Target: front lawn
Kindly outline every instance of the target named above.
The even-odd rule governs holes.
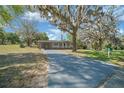
[[[40,52],[38,48],[29,48],[31,47],[20,48],[20,46],[18,45],[0,45],[0,54],[7,53],[32,53],[30,52],[35,53],[40,53],[41,51]]]
[[[35,48],[30,48],[28,47],[24,48],[20,48],[19,45],[0,45],[0,87],[46,87],[47,85],[47,79],[48,71],[47,73],[48,65],[47,60],[45,55],[43,55],[39,49]]]
[[[120,66],[124,66],[124,50],[114,50],[111,55],[110,58],[108,58],[107,53],[105,50],[101,51],[91,50],[86,50],[81,49],[77,50],[77,52],[73,53],[71,51],[67,52],[69,53],[76,56],[87,57],[96,59],[101,60],[107,62],[108,62],[119,65]]]

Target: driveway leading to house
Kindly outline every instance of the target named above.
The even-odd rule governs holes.
[[[116,67],[108,64],[106,64],[103,62],[97,61],[99,60],[95,60],[88,58],[80,58],[69,55],[67,55],[64,51],[58,50],[45,50],[44,53],[47,54],[49,62],[49,66],[48,83],[48,87],[68,88],[74,88],[97,87],[124,87],[124,74],[118,75],[115,74],[121,71]],[[123,72],[122,70],[121,73]],[[120,77],[122,78],[117,78]]]

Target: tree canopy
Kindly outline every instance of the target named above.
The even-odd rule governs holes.
[[[91,5],[46,5],[39,5],[37,6],[33,6],[34,7],[35,7],[33,11],[38,12],[40,12],[42,18],[44,18],[52,24],[62,31],[67,32],[69,33],[73,44],[73,51],[76,51],[77,47],[77,44],[83,42],[91,44],[91,46],[98,50],[101,50],[105,44],[110,43],[117,45],[116,41],[119,44],[121,42],[117,35],[118,33],[118,26],[117,28],[118,17],[122,15],[123,14],[123,10],[121,6],[105,6],[99,5],[101,6]],[[10,25],[11,25],[11,20],[19,16],[25,12],[28,12],[25,10],[29,9],[28,11],[32,10],[32,6],[14,6],[0,6],[0,37],[1,35],[0,40],[2,44],[5,40],[7,36],[5,35],[7,35],[3,29],[3,26]],[[22,20],[18,22],[20,22],[22,26],[18,30],[21,34],[21,38],[23,37],[24,40],[27,41],[27,45],[30,46],[32,42],[35,42],[35,44],[37,40],[47,40],[49,39],[46,33],[42,33],[37,31],[37,30],[34,25],[28,22],[23,22],[23,20]],[[13,37],[15,36],[13,35],[12,35]]]
[[[99,49],[100,50],[103,43],[104,39],[109,38],[111,35],[112,34],[116,33],[117,30],[116,25],[117,24],[116,22],[117,16],[121,15],[116,13],[119,8],[116,6],[98,6],[80,5],[74,5],[76,6],[70,5],[62,5],[54,6],[42,5],[40,6],[36,6],[39,10],[41,14],[41,16],[45,18],[52,24],[56,26],[63,31],[68,32],[71,36],[72,34],[73,50],[74,51],[76,51],[76,43],[77,33],[80,29],[83,30],[81,31],[90,29],[90,32],[88,32],[90,37],[90,38],[94,39],[94,38],[98,41],[93,42],[98,45]]]

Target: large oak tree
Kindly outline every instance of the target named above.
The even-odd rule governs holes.
[[[76,46],[76,42],[77,32],[78,30],[81,26],[83,22],[87,21],[87,17],[86,15],[88,14],[90,7],[91,6],[82,6],[78,5],[74,6],[64,5],[53,6],[41,5],[42,6],[37,6],[38,10],[39,9],[41,16],[45,18],[50,22],[55,25],[60,29],[63,31],[67,32],[72,35],[73,51],[76,51],[77,47]]]
[[[91,9],[92,10],[90,15],[89,18],[89,22],[85,24],[85,28],[87,29],[83,29],[85,30],[79,32],[80,39],[84,42],[87,42],[92,45],[93,48],[97,50],[101,50],[102,49],[104,44],[107,43],[115,43],[117,41],[116,37],[118,32],[117,23],[118,25],[117,21],[118,22],[117,18],[123,13],[121,12],[118,13],[117,11],[120,9],[123,10],[122,8],[115,6],[96,6]]]

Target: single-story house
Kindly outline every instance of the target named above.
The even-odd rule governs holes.
[[[40,40],[42,41],[38,41],[38,44],[39,48],[50,49],[68,49],[72,48],[72,43],[69,41],[64,41],[50,40]]]

